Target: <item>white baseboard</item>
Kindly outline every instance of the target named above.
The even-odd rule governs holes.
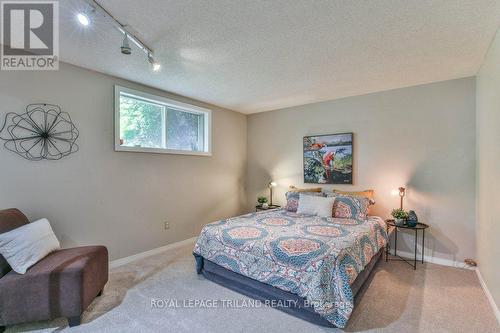
[[[426,262],[444,266],[473,270],[475,270],[475,267],[472,267],[465,264],[466,263],[451,260],[437,257],[427,256],[429,255],[424,255],[424,262]],[[412,253],[404,251],[400,251],[398,250],[397,254],[406,259],[413,260],[414,256],[414,253]],[[420,254],[417,254],[417,264],[422,261],[421,260]],[[392,248],[390,254],[394,252]]]
[[[188,239],[170,244],[137,254],[130,256],[110,261],[109,266],[111,268],[115,268],[127,264],[136,260],[141,259],[173,249],[177,248],[195,241],[199,237],[195,237]]]
[[[482,288],[483,289],[490,304],[493,310],[495,316],[499,324],[500,324],[500,313],[499,309],[484,280],[478,267],[476,270],[475,270]]]

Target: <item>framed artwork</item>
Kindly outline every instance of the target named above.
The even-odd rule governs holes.
[[[303,137],[303,149],[304,181],[306,183],[331,184],[353,184],[352,172],[353,168],[353,133],[342,133],[338,134],[307,136]]]

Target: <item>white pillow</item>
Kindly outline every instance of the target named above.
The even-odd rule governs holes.
[[[297,211],[298,214],[303,214],[316,215],[322,217],[332,217],[332,213],[335,197],[327,197],[313,196],[301,193],[299,196],[299,201]]]
[[[0,252],[5,258],[14,271],[20,274],[25,274],[27,269],[42,259],[50,253],[56,250],[60,249],[60,244],[53,231],[48,220],[44,218],[27,224],[5,233],[0,234]]]

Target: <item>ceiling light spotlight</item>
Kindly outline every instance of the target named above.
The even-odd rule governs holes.
[[[90,24],[90,20],[88,16],[89,15],[87,15],[83,13],[78,13],[76,16],[76,17],[80,24],[84,26],[88,26]]]
[[[160,64],[156,62],[155,61],[152,65],[153,71],[159,71],[161,68],[161,64]]]
[[[150,53],[148,56],[148,60],[152,67],[153,71],[159,71],[161,68],[161,64],[155,61],[152,55]]]
[[[128,34],[126,32],[124,35],[124,39],[121,48],[121,53],[126,55],[130,55],[132,52],[131,48],[129,44],[128,38]]]

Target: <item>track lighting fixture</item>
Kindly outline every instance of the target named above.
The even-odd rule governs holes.
[[[133,42],[137,47],[145,53],[147,61],[150,63],[153,71],[159,71],[161,68],[161,64],[154,59],[153,54],[153,50],[146,44],[126,25],[117,20],[114,16],[103,7],[95,0],[84,0],[90,8],[89,12],[91,12],[93,16],[97,14],[107,19],[118,31],[124,35],[124,39],[120,48],[122,54],[129,55],[133,52],[129,42]],[[90,16],[84,12],[77,13],[77,20],[84,26],[91,24]]]

